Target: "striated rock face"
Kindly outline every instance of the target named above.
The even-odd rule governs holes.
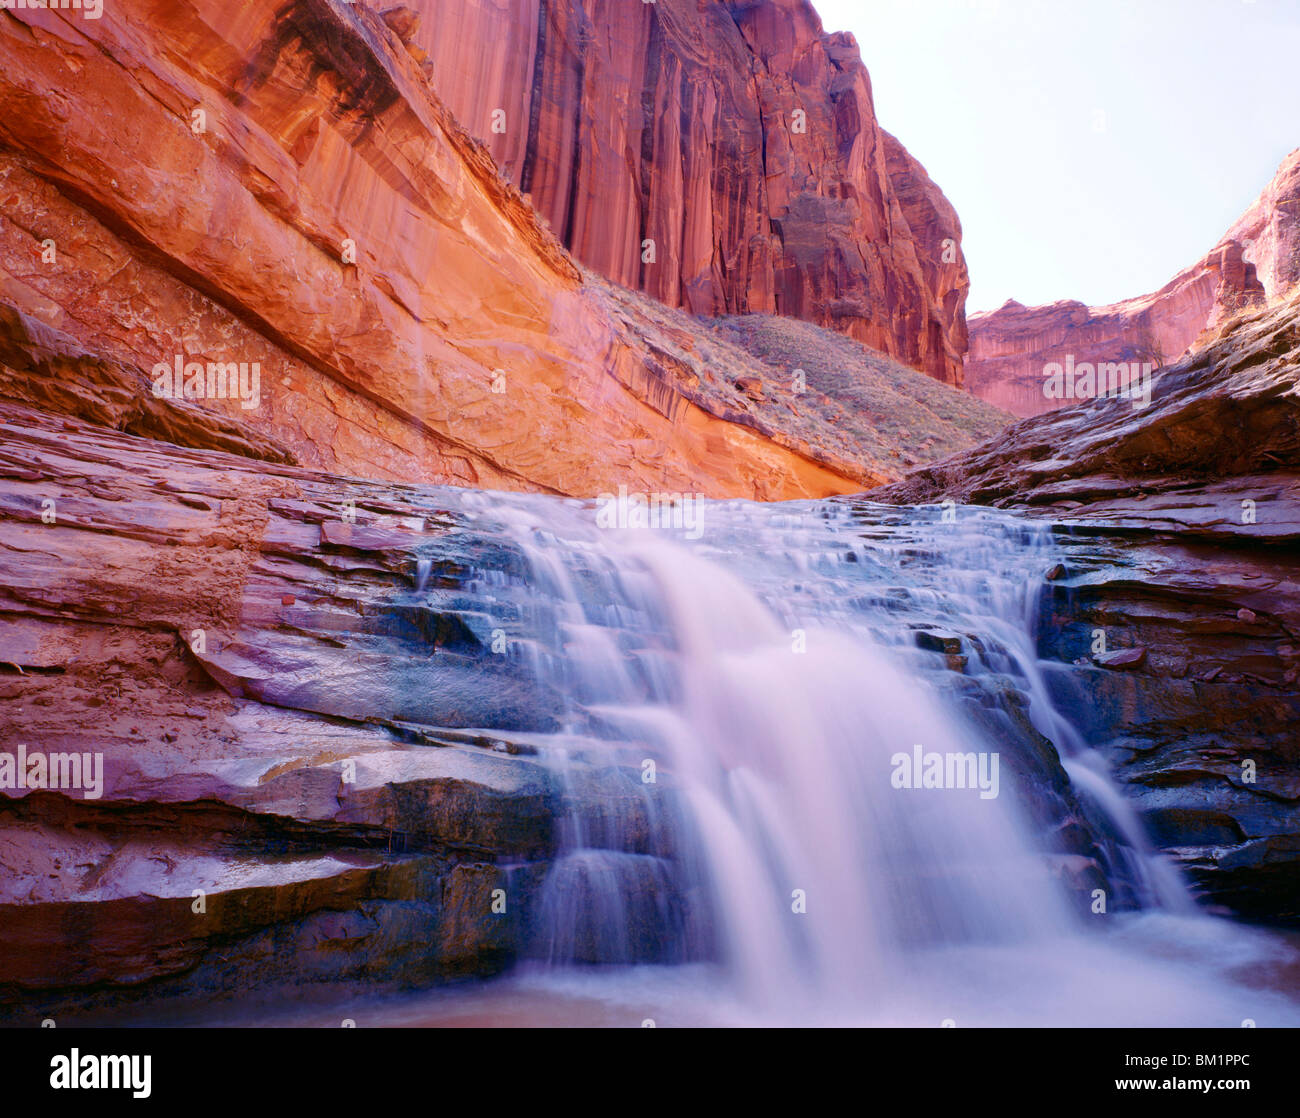
[[[1281,298],[1300,281],[1300,148],[1285,159],[1274,178],[1252,205],[1225,236],[1224,241],[1235,241],[1245,246],[1244,258],[1253,266],[1269,300]]]
[[[1037,415],[1072,402],[1067,399],[1050,399],[1044,392],[1044,367],[1072,356],[1076,362],[1150,362],[1156,368],[1175,360],[1206,333],[1246,306],[1283,299],[1300,278],[1300,153],[1299,149],[1286,158],[1269,186],[1209,254],[1154,293],[1109,306],[1091,307],[1072,300],[1029,309],[1012,300],[994,312],[971,315],[969,352],[965,364],[965,386],[977,396],[1019,416]]]
[[[178,8],[124,0],[98,21],[59,11],[15,8],[0,25],[5,66],[0,78],[0,359],[0,395],[148,435],[370,477],[593,495],[623,483],[647,490],[778,499],[851,491],[898,475],[870,449],[783,430],[781,399],[753,400],[734,385],[751,370],[743,353],[701,351],[698,321],[584,273],[435,96],[416,36],[436,21],[329,0],[250,8],[234,20],[216,0]],[[245,370],[240,388],[163,382],[187,398],[157,398],[156,371],[176,364]],[[922,183],[912,208],[940,214],[930,236],[944,230],[948,215]],[[442,42],[458,40],[450,14],[437,12]]]
[[[490,503],[477,492],[352,481],[225,453],[184,449],[78,421],[0,404],[0,738],[6,765],[19,754],[103,755],[95,793],[14,789],[11,771],[0,799],[0,1019],[27,1021],[48,1009],[127,1005],[135,994],[254,992],[269,980],[303,987],[338,982],[418,983],[499,969],[523,950],[534,893],[554,851],[557,813],[601,812],[619,795],[651,800],[634,769],[620,788],[605,767],[598,790],[578,763],[563,783],[538,760],[529,735],[555,729],[559,697],[510,665],[523,654],[492,655],[492,627],[557,629],[517,547],[467,524]],[[510,912],[494,911],[492,893],[509,882]]]
[[[665,310],[655,325],[685,357],[669,361],[618,312],[622,295],[593,286],[433,94],[420,67],[392,25],[364,6],[313,0],[277,8],[257,4],[235,19],[217,2],[176,7],[124,0],[106,18],[85,21],[75,12],[15,9],[0,24],[5,66],[0,79],[0,298],[9,350],[3,388],[9,398],[187,442],[361,475],[591,495],[618,485],[763,498],[810,496],[858,488],[871,473],[788,438],[784,444],[722,417],[731,399],[692,391],[702,372],[691,319]],[[179,401],[154,397],[156,369],[178,362],[246,369],[240,392],[219,384]]]
[[[952,208],[918,163],[876,122],[869,78],[851,34],[825,34],[809,0],[676,0],[612,4],[596,0],[419,0],[421,20],[413,35],[440,97],[482,142],[578,259],[613,280],[699,314],[762,312],[793,316],[836,329],[950,384],[961,384],[967,275],[959,247],[961,227]]]
[[[959,355],[963,361],[968,348],[968,333],[964,307],[969,287],[969,277],[959,256],[961,225],[954,208],[928,174],[895,137],[885,131],[888,170],[898,206],[916,245],[917,260],[934,303],[928,310],[928,321],[918,322],[916,328],[930,333],[928,351]],[[932,375],[947,380],[932,368],[927,366]],[[962,382],[960,369],[957,384]]]
[[[1238,913],[1297,924],[1300,910],[1294,883],[1300,867],[1300,595],[1295,557],[1300,531],[1300,296],[1276,308],[1249,313],[1161,376],[1147,410],[1123,400],[1099,400],[1023,421],[986,446],[915,473],[903,482],[871,492],[874,499],[902,503],[954,500],[1022,508],[1051,519],[1067,558],[1045,601],[1039,643],[1043,656],[1060,661],[1059,695],[1092,743],[1110,755],[1157,841],[1179,859],[1210,898]]]

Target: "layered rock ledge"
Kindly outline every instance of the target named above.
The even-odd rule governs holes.
[[[500,969],[522,950],[531,897],[554,850],[556,816],[625,795],[645,804],[656,791],[605,766],[588,789],[580,770],[563,789],[536,757],[535,739],[554,728],[560,700],[489,650],[491,628],[518,620],[521,555],[462,530],[464,493],[357,482],[221,453],[191,450],[7,406],[0,411],[0,734],[8,753],[102,755],[102,781],[95,791],[6,788],[0,799],[0,1012],[15,1021],[58,1008],[129,1004],[133,991],[234,996],[265,984],[370,981],[410,985]],[[487,571],[502,584],[494,606],[462,598],[457,587]]]
[[[1300,298],[1230,320],[1207,346],[1162,372],[1147,409],[1123,399],[1097,400],[1017,423],[995,442],[919,471],[870,495],[887,503],[966,502],[1018,509],[1051,521],[1067,557],[1049,584],[1038,642],[1043,655],[1059,662],[1058,695],[1093,743],[1108,754],[1158,842],[1179,859],[1209,899],[1241,915],[1296,924],[1300,917],[1300,603]]]

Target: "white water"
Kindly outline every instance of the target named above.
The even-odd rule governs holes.
[[[523,664],[569,697],[566,727],[541,747],[572,795],[561,852],[545,884],[530,961],[508,980],[418,1003],[409,1013],[568,1023],[644,1017],[676,1022],[766,1023],[1223,1025],[1300,1023],[1293,997],[1269,990],[1294,963],[1293,949],[1272,935],[1200,915],[1174,869],[1150,850],[1137,816],[1048,695],[1030,637],[1038,586],[1054,559],[1047,535],[1001,514],[966,510],[950,525],[934,509],[855,516],[848,504],[711,505],[698,544],[664,533],[598,531],[589,505],[492,494],[477,515],[524,550],[551,633],[524,645]],[[979,688],[1012,681],[1036,727],[1053,741],[1111,866],[1107,914],[1090,912],[1091,890],[1058,870],[1070,860],[1046,856],[1028,806],[1056,802],[1049,790],[1016,780],[1008,752],[1017,746],[967,722],[949,695],[940,657],[913,644],[918,624],[962,635],[967,679]],[[976,789],[895,788],[890,759],[918,744],[927,752],[1001,755],[999,796],[983,799]],[[1124,892],[1142,902],[1140,912],[1117,912]]]

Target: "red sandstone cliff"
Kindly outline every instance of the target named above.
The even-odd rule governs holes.
[[[922,168],[876,121],[869,78],[851,34],[825,34],[809,0],[663,0],[612,4],[597,0],[418,0],[419,22],[404,18],[440,96],[470,131],[482,139],[504,171],[580,260],[620,284],[640,288],[669,305],[701,314],[768,312],[803,318],[846,334],[950,384],[960,384],[965,335],[964,302],[968,284],[956,214]]]
[[[1151,362],[1157,366],[1178,358],[1205,333],[1245,306],[1284,298],[1300,278],[1300,152],[1299,148],[1283,162],[1272,182],[1209,254],[1154,293],[1109,306],[1089,307],[1074,300],[1027,308],[1012,300],[994,312],[973,315],[970,320],[970,347],[965,366],[966,387],[978,397],[1023,417],[1040,414],[1074,401],[1048,399],[1044,394],[1044,367],[1071,355],[1079,362]]]
[[[1276,175],[1252,205],[1225,235],[1224,242],[1235,241],[1245,246],[1244,259],[1252,265],[1270,303],[1275,303],[1285,297],[1300,280],[1300,149],[1296,149],[1284,160]]]
[[[357,476],[593,495],[620,485],[772,500],[850,491],[895,475],[897,469],[842,438],[830,449],[806,419],[837,406],[812,382],[799,402],[806,431],[794,434],[781,401],[754,399],[739,387],[751,370],[743,353],[698,345],[699,323],[677,309],[630,306],[633,295],[586,275],[438,98],[410,14],[332,0],[243,4],[236,16],[215,0],[177,7],[157,0],[118,0],[100,20],[73,11],[11,10],[0,23],[0,397],[194,447],[212,447]],[[823,298],[836,270],[878,295],[872,314],[916,300],[926,281],[959,293],[965,280],[933,271],[929,282],[910,240],[902,272],[901,214],[913,212],[930,239],[956,221],[914,163],[899,164],[914,184],[902,200],[889,196],[879,131],[848,126],[869,103],[865,74],[822,44],[803,50],[812,69],[807,140],[823,165],[863,170],[869,207],[847,177],[818,196],[821,180],[808,170],[793,205],[819,205],[848,231],[828,258],[814,226],[787,223],[783,268],[807,257]],[[150,389],[156,367],[182,363],[258,365],[257,399],[158,399]],[[737,133],[730,187],[672,203],[704,228],[767,228],[744,205],[745,191],[790,191],[747,161]],[[442,11],[436,37],[466,55],[510,59],[487,26],[468,31]],[[601,185],[584,217],[602,244],[626,217]],[[939,361],[918,310],[911,356]],[[541,153],[530,166],[534,191],[551,172]],[[747,51],[739,26],[727,17],[724,41]],[[660,260],[672,259],[682,243],[663,233]],[[762,12],[736,17],[761,39]],[[826,133],[832,110],[849,116],[841,133]],[[885,316],[870,336],[890,348]],[[865,216],[876,239],[854,240]],[[791,64],[793,42],[773,40]],[[611,34],[624,17],[607,12]]]

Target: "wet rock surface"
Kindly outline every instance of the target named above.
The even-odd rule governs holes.
[[[1230,323],[1210,345],[1163,372],[1147,410],[1121,399],[1097,401],[1021,422],[994,443],[920,471],[870,496],[891,502],[974,502],[1019,509],[1051,523],[1065,554],[1064,569],[1047,582],[1039,641],[1042,654],[1060,664],[1052,679],[1059,698],[1093,743],[1110,756],[1155,839],[1181,862],[1208,900],[1238,914],[1295,925],[1300,916],[1300,533],[1300,301],[1252,313]]]
[[[470,531],[466,491],[389,487],[145,440],[72,420],[4,406],[0,426],[0,736],[9,752],[103,755],[97,791],[7,788],[0,800],[0,997],[7,1017],[124,1003],[137,992],[218,997],[274,983],[417,983],[504,968],[524,947],[528,931],[520,922],[554,852],[556,815],[592,796],[578,776],[566,791],[535,755],[555,723],[558,701],[509,664],[523,649],[492,653],[493,631],[529,610],[521,555],[505,542]],[[492,595],[466,589],[475,578],[498,586]],[[528,623],[547,633],[545,616]]]
[[[644,744],[623,734],[638,703],[670,699],[675,685],[660,664],[668,638],[634,610],[637,596],[577,547],[570,576],[597,614],[628,620],[593,633],[558,612],[544,573],[503,527],[512,514],[496,493],[358,481],[218,452],[179,447],[60,417],[0,404],[0,741],[31,754],[103,754],[98,792],[9,788],[0,799],[0,1012],[8,1019],[124,1008],[135,999],[246,997],[277,984],[405,986],[489,973],[555,950],[578,962],[680,962],[708,949],[708,930],[697,927],[700,907],[678,889],[673,772],[643,782]],[[1038,845],[1079,898],[1102,886],[1124,908],[1137,896],[1113,834],[1070,789],[1055,748],[1027,719],[1023,686],[997,642],[935,620],[930,594],[903,593],[866,541],[874,535],[905,554],[931,555],[932,545],[881,519],[881,505],[832,529],[811,504],[791,562],[815,555],[845,580],[844,610],[883,618],[943,697],[1005,752],[1007,783],[1022,789]],[[616,935],[594,903],[614,875],[630,901]],[[745,507],[718,506],[720,540],[744,540]],[[620,684],[581,669],[593,655],[620,658]],[[770,604],[779,612],[788,584],[779,564],[768,569]]]

